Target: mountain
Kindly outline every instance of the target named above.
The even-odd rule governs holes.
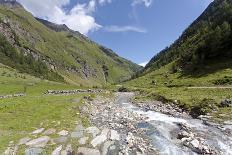
[[[165,49],[152,58],[146,67],[145,72],[149,72],[153,70],[159,69],[161,67],[173,62],[173,71],[181,70],[188,74],[191,73],[197,73],[199,70],[208,69],[204,67],[213,62],[216,63],[222,61],[231,61],[232,55],[232,33],[231,29],[232,25],[232,0],[214,0],[202,14],[199,18],[194,21],[184,32],[178,40],[174,42],[171,46]]]
[[[0,60],[2,64],[12,67],[22,72],[28,73],[34,76],[54,81],[59,81],[79,85],[95,86],[115,83],[128,79],[136,72],[141,69],[141,67],[125,59],[120,57],[111,50],[92,41],[87,37],[78,32],[71,30],[65,25],[59,25],[34,17],[22,7],[19,3],[14,0],[0,0]]]
[[[146,67],[129,81],[122,83],[124,87],[141,92],[141,99],[150,98],[153,100],[159,100],[163,102],[171,102],[179,105],[182,109],[187,110],[191,113],[193,117],[197,117],[200,115],[206,115],[207,113],[214,112],[213,117],[222,118],[222,114],[226,116],[230,116],[231,109],[223,108],[219,105],[227,98],[231,100],[232,72],[232,0],[214,0],[208,7],[183,33],[170,47],[168,47],[153,57]]]

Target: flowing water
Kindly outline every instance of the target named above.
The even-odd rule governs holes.
[[[215,149],[219,151],[224,155],[232,155],[232,138],[226,135],[219,129],[215,127],[211,127],[203,124],[202,120],[192,119],[176,118],[159,112],[149,111],[145,111],[129,103],[128,99],[122,96],[122,97],[118,99],[117,103],[121,104],[122,107],[129,111],[146,116],[147,118],[146,122],[149,123],[144,123],[138,124],[138,127],[148,129],[147,135],[152,139],[153,146],[158,150],[161,155],[193,155],[197,154],[190,149],[182,145],[180,140],[176,139],[177,132],[179,128],[178,124],[183,123],[187,124],[191,128],[192,132],[205,139],[205,143]],[[231,128],[231,126],[225,126],[223,127]]]

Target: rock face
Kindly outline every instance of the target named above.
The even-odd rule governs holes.
[[[91,141],[91,145],[95,148],[96,146],[100,145],[108,139],[109,129],[104,129],[100,135],[96,137]]]
[[[46,146],[46,144],[50,141],[50,137],[46,136],[42,136],[44,137],[41,137],[37,139],[32,140],[26,143],[27,146],[32,147],[38,147],[42,148]]]

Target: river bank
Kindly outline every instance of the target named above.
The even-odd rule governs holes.
[[[111,129],[117,131],[120,136],[120,140],[113,143],[117,149],[118,148],[116,153],[127,154],[187,154],[232,154],[231,132],[232,128],[230,125],[222,125],[218,126],[208,125],[203,120],[193,119],[185,112],[184,112],[176,106],[168,104],[163,104],[160,102],[150,103],[132,104],[131,99],[134,94],[132,93],[116,93],[114,99],[110,98],[97,97],[94,101],[88,101],[82,109],[83,114],[89,115],[90,122],[94,125],[103,130],[106,129]]]

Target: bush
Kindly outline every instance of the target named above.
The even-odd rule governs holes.
[[[129,89],[125,87],[120,87],[118,90],[118,92],[129,92]]]
[[[218,85],[232,85],[232,77],[226,76],[224,78],[218,79],[213,81],[213,84]]]
[[[219,105],[215,100],[211,99],[203,99],[203,100],[199,102],[191,108],[190,113],[192,117],[196,118],[201,115],[206,115],[206,114],[218,109]]]

